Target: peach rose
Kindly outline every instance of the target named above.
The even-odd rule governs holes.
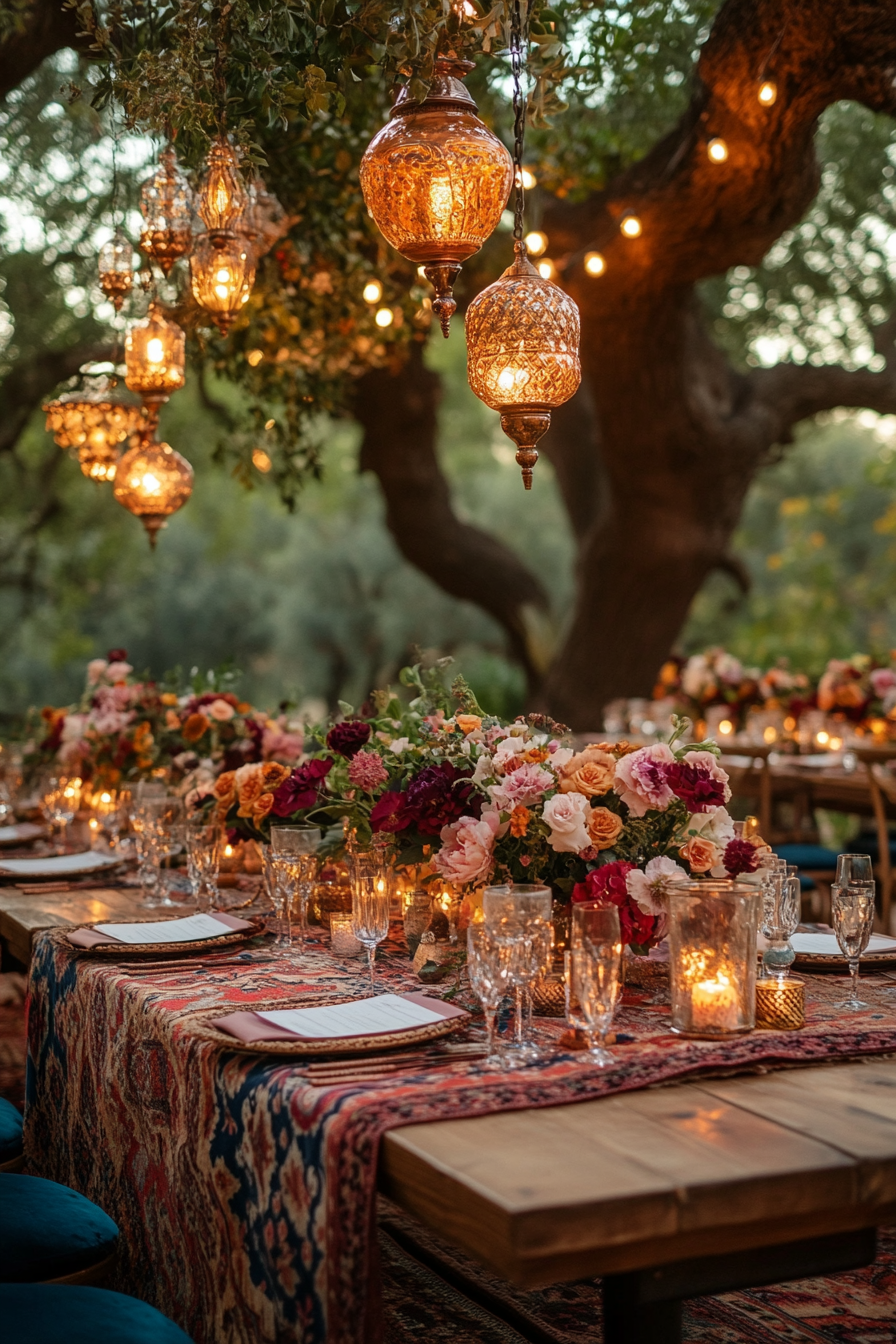
[[[166,726],[169,730],[174,731],[180,729],[180,718],[174,709],[167,709],[165,718]]]
[[[261,777],[263,791],[272,793],[276,791],[279,787],[291,773],[291,768],[277,762],[267,762],[262,766]]]
[[[610,754],[595,747],[590,746],[571,758],[559,771],[561,792],[578,792],[590,798],[604,795],[612,789],[615,776],[616,762]]]
[[[219,722],[226,722],[233,718],[235,713],[234,707],[224,699],[219,698],[213,701],[209,707],[209,713],[212,718]]]
[[[602,850],[612,848],[624,828],[624,823],[619,815],[604,807],[593,808],[586,821],[586,825],[593,847],[598,850]]]
[[[481,717],[471,714],[458,714],[455,718],[456,725],[460,728],[463,733],[467,735],[481,727],[482,720]]]
[[[222,773],[215,782],[213,786],[213,794],[219,801],[229,805],[233,801],[235,794],[235,771],[231,770]]]
[[[259,825],[270,812],[274,801],[274,797],[273,793],[262,793],[253,806],[251,812],[251,817],[254,824]]]
[[[705,873],[709,871],[721,861],[721,850],[716,844],[702,836],[692,836],[685,846],[681,847],[679,851],[680,857],[686,860],[694,873]]]
[[[208,718],[202,712],[194,712],[189,715],[183,724],[182,735],[185,741],[193,743],[198,741],[206,732],[210,726]]]
[[[235,782],[237,795],[239,803],[238,817],[250,817],[254,806],[263,790],[262,775],[262,766],[257,764],[240,767],[236,773]]]

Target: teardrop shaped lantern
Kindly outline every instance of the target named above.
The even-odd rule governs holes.
[[[104,294],[112,303],[116,311],[120,311],[126,297],[133,285],[133,246],[121,229],[116,229],[113,237],[100,248],[98,259],[99,284]]]
[[[582,381],[579,354],[580,324],[577,304],[553,282],[542,277],[527,257],[525,243],[517,240],[515,260],[498,280],[481,292],[468,307],[465,323],[468,357],[468,381],[473,391],[486,405],[500,412],[502,429],[517,445],[516,459],[521,468],[525,489],[531,489],[533,469],[539,457],[535,446],[550,426],[551,410],[569,400]]]
[[[226,335],[236,316],[249,297],[255,276],[255,261],[252,249],[242,234],[202,234],[197,240],[190,262],[192,292],[197,302],[211,313],[215,322],[222,334]]]
[[[248,205],[248,193],[239,166],[237,155],[225,137],[221,135],[213,142],[208,155],[206,169],[199,189],[197,201],[198,212],[209,233],[227,232],[235,229],[241,216]]]
[[[413,101],[406,86],[398,95],[389,123],[378,132],[366,150],[360,165],[360,181],[367,208],[386,240],[407,259],[421,266],[437,292],[432,304],[446,337],[456,304],[451,290],[464,261],[477,252],[498,224],[507,202],[513,180],[512,158],[505,147],[477,116],[477,106],[461,80],[474,65],[446,55],[436,59],[434,79],[423,102]]]
[[[185,333],[179,325],[168,320],[157,303],[152,302],[146,318],[132,325],[128,330],[125,343],[126,387],[140,395],[157,419],[158,409],[171,394],[185,385]]]
[[[44,405],[47,430],[52,433],[57,444],[77,456],[82,472],[90,478],[99,481],[112,481],[120,454],[120,444],[137,430],[142,417],[139,407],[114,396],[105,387],[68,393]]]
[[[116,501],[140,519],[149,537],[151,548],[155,548],[158,531],[167,525],[167,519],[187,502],[192,492],[194,474],[191,465],[167,443],[159,442],[148,433],[140,433],[134,437],[133,446],[120,458],[113,491]]]
[[[159,265],[167,277],[178,258],[189,254],[192,244],[193,192],[178,165],[174,149],[170,146],[163,151],[156,173],[142,185],[140,206],[144,221],[140,237],[140,247],[148,257]]]

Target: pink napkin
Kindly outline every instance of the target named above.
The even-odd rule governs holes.
[[[300,1037],[288,1029],[263,1020],[254,1012],[245,1011],[233,1013],[221,1018],[211,1020],[211,1025],[245,1043],[286,1040],[304,1043],[315,1038]],[[447,1018],[466,1017],[468,1013],[452,1004],[432,998],[424,994],[407,993],[398,996]],[[370,1035],[385,1035],[391,1033],[370,1033]],[[369,1039],[360,1036],[358,1040]]]
[[[89,928],[80,928],[71,931],[67,935],[68,941],[74,946],[87,949],[100,945],[111,944],[116,944],[124,948],[131,946],[110,935],[101,933]],[[215,918],[235,931],[247,930],[253,927],[252,922],[244,920],[234,915],[218,911],[210,911]],[[180,944],[174,943],[167,943],[161,946],[175,951]],[[151,933],[147,940],[151,941]]]

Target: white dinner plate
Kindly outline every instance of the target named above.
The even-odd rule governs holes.
[[[41,857],[0,860],[0,875],[29,879],[76,876],[104,870],[116,866],[122,862],[120,858],[90,851],[80,853]]]
[[[28,844],[46,833],[46,827],[35,823],[27,822],[6,826],[0,826],[0,847],[14,846]]]
[[[821,932],[797,932],[790,939],[796,955],[795,964],[809,970],[814,966],[818,968],[837,968],[845,971],[846,964],[834,934]],[[863,965],[892,964],[896,961],[896,939],[882,934],[872,934],[868,946],[860,959]]]

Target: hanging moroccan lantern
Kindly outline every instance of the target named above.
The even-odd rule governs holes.
[[[133,284],[133,249],[130,241],[121,230],[117,229],[110,240],[103,244],[99,253],[98,262],[99,284],[105,296],[112,302],[117,313],[121,308]]]
[[[194,474],[191,465],[168,444],[157,440],[144,432],[135,436],[132,447],[120,458],[114,486],[114,496],[117,501],[142,521],[154,550],[159,530],[166,526],[166,520],[186,503],[191,496]]]
[[[533,468],[539,456],[535,446],[550,426],[551,410],[569,400],[582,381],[579,354],[580,323],[577,305],[562,289],[541,275],[528,259],[524,242],[517,240],[515,260],[502,276],[478,295],[469,306],[465,319],[469,386],[485,404],[500,412],[502,429],[518,445],[516,459],[521,468],[525,489],[531,489]]]
[[[508,151],[478,117],[476,105],[461,80],[473,65],[444,55],[436,60],[434,80],[423,103],[412,100],[406,87],[399,93],[388,124],[377,133],[365,152],[360,165],[361,185],[367,208],[387,241],[409,260],[421,266],[437,292],[432,304],[447,338],[451,316],[457,307],[451,291],[463,262],[478,250],[495,228],[506,205],[513,180],[512,160]]]
[[[60,447],[76,454],[84,474],[97,481],[114,480],[116,464],[120,455],[119,445],[138,428],[141,418],[140,408],[110,394],[106,388],[68,393],[44,405],[47,429]]]
[[[249,203],[242,217],[240,231],[250,243],[256,259],[266,255],[276,243],[288,232],[289,222],[284,209],[275,195],[269,192],[261,178],[257,177],[248,187]]]
[[[170,146],[161,154],[158,170],[144,184],[141,190],[141,211],[144,221],[140,237],[140,247],[148,257],[159,265],[167,277],[178,258],[189,254],[192,244],[193,192],[178,166],[174,149]]]
[[[209,311],[222,334],[226,335],[236,316],[249,297],[255,276],[255,261],[252,249],[242,234],[219,234],[200,234],[190,259],[192,292],[197,302]]]
[[[158,409],[171,394],[185,385],[185,334],[181,327],[165,318],[159,305],[152,302],[147,317],[129,327],[125,341],[126,386],[141,396],[157,420]]]
[[[248,192],[239,169],[237,154],[222,134],[212,145],[208,154],[206,170],[199,188],[197,202],[198,212],[210,234],[234,231],[249,202]]]

